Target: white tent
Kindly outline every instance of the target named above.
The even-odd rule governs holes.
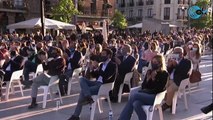
[[[13,24],[8,25],[7,28],[8,29],[21,29],[34,28],[41,27],[41,18],[35,18],[33,19],[32,19],[20,22]],[[75,29],[75,25],[70,24],[62,22],[59,21],[46,18],[45,19],[45,28],[48,29]]]
[[[144,23],[140,23],[126,27],[129,28],[142,28],[143,24]]]

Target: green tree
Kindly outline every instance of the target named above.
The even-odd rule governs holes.
[[[121,29],[125,29],[127,26],[127,21],[124,15],[120,12],[116,10],[114,15],[112,19],[113,23],[112,23],[116,28]]]
[[[73,16],[77,14],[79,14],[78,10],[76,9],[74,5],[73,0],[59,0],[59,2],[53,9],[53,19],[54,19],[68,23],[71,22]]]
[[[211,13],[207,13],[205,16],[205,14],[203,15],[198,19],[191,19],[191,27],[201,28],[210,27],[211,27],[212,22],[212,18],[210,14]],[[209,9],[207,8],[211,6],[209,6],[210,4],[210,0],[200,0],[196,2],[195,5],[200,6],[198,7],[203,8],[203,10]]]

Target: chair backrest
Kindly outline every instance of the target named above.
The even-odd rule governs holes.
[[[110,90],[111,90],[114,83],[113,82],[111,83],[102,84],[100,88],[99,89],[98,95],[101,96],[103,96],[108,95]]]
[[[129,83],[133,75],[133,72],[130,72],[126,74],[124,79],[124,83]]]
[[[19,77],[23,75],[23,69],[20,70],[14,71],[12,74],[10,81],[17,80],[19,80],[21,78]]]
[[[58,75],[54,75],[56,76],[51,76],[50,81],[48,85],[50,87],[51,86],[59,83],[59,80]]]
[[[77,77],[78,78],[80,73],[82,72],[82,67],[78,68],[76,68],[73,72],[72,78]]]
[[[36,75],[40,73],[43,73],[43,68],[42,64],[39,64],[37,67],[36,71]]]
[[[186,86],[189,85],[190,81],[189,83],[189,78],[182,80],[179,87],[178,91],[180,92],[185,91]]]
[[[165,91],[161,92],[156,95],[155,100],[153,106],[154,108],[156,105],[160,105],[164,98],[166,93],[166,89]]]

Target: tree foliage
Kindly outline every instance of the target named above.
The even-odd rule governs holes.
[[[73,16],[77,14],[79,14],[78,10],[76,9],[74,4],[73,1],[74,0],[59,0],[59,2],[53,9],[53,19],[54,19],[68,23],[71,22]]]
[[[203,15],[198,19],[192,19],[191,22],[191,27],[201,28],[210,27],[211,27],[212,22],[212,18],[210,14],[211,13],[208,13]],[[209,7],[210,3],[210,0],[200,0],[198,1],[194,4],[198,6],[202,9],[205,10],[209,8],[210,6]]]
[[[127,26],[127,21],[124,15],[120,12],[116,10],[114,15],[112,19],[113,23],[112,23],[116,28],[121,29],[125,29]]]

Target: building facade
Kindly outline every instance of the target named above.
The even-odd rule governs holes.
[[[188,22],[188,17],[187,10],[191,4],[193,2],[190,0],[117,0],[116,5],[117,9],[126,16],[127,19],[129,24],[133,24],[141,22],[145,23],[143,24],[145,29],[150,29],[154,30],[155,28],[158,29],[158,28],[161,24],[162,23],[168,23],[178,27],[184,27]],[[146,26],[147,24],[147,28]]]
[[[5,32],[6,30],[6,26],[9,24],[15,23],[33,18],[38,17],[40,17],[40,10],[41,12],[40,4],[40,0],[0,0],[0,33]],[[114,15],[115,7],[115,0],[73,0],[73,1],[75,5],[82,14],[78,15],[77,16],[77,22],[84,22],[93,24],[95,23],[99,23],[101,20],[110,18]],[[59,0],[44,0],[45,5],[44,9],[45,11],[45,15],[47,18],[51,18],[51,9],[57,4]]]

